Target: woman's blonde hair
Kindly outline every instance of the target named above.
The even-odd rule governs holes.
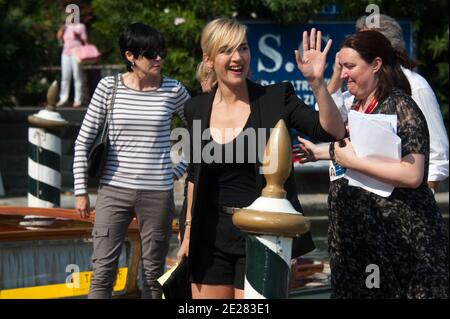
[[[239,47],[244,41],[246,37],[246,26],[234,19],[222,18],[218,18],[208,23],[204,28],[201,34],[201,47],[203,55],[212,60],[216,57],[220,49],[224,47],[233,51]],[[198,66],[196,75],[198,81],[210,80],[213,86],[216,83],[216,77],[214,71],[208,68],[203,61]]]

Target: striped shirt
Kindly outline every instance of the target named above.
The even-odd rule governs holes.
[[[122,76],[120,74],[109,129],[109,141],[107,161],[104,168],[100,183],[118,187],[143,190],[169,190],[173,188],[173,177],[178,178],[183,175],[187,165],[182,161],[174,169],[170,156],[170,126],[174,111],[185,121],[184,114],[184,104],[190,97],[184,86],[180,82],[164,76],[161,86],[157,89],[150,91],[140,91],[132,89],[124,85]],[[112,90],[114,83],[114,77],[110,76],[102,79],[95,90],[75,143],[74,165],[73,166],[75,195],[87,194],[87,155],[95,138],[99,131],[106,116],[106,111],[112,96]]]

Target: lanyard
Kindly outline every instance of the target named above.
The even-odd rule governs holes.
[[[376,98],[373,98],[369,105],[364,112],[364,113],[369,114],[373,111],[378,104],[378,102]],[[358,112],[361,106],[362,102],[361,100],[360,103],[359,101],[355,107],[355,110]]]
[[[373,111],[378,104],[378,102],[376,98],[373,98],[366,110],[365,109],[364,113],[369,114]],[[348,119],[345,123],[346,137],[349,137],[349,132]],[[357,111],[360,109],[362,102],[363,101],[359,101],[355,106],[355,111]]]

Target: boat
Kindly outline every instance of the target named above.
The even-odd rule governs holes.
[[[0,299],[39,299],[62,298],[87,298],[92,270],[91,264],[93,223],[95,214],[91,214],[89,219],[82,219],[74,209],[0,206]],[[329,265],[325,262],[321,262],[306,258],[300,257],[293,260],[291,267],[291,272],[289,298],[328,298],[331,291],[329,284]],[[117,277],[113,290],[113,298],[139,298],[141,285],[140,264],[140,243],[138,226],[134,218],[128,229],[128,233],[120,256]],[[176,262],[175,256],[178,246],[177,236],[172,236],[171,249],[166,260],[166,268],[170,269]],[[176,218],[172,224],[172,232],[177,235],[179,226]]]
[[[330,277],[331,273],[330,266],[328,261],[320,261],[300,256],[292,260],[291,265],[289,292],[289,299],[329,299],[331,295],[332,291],[330,283]]]
[[[81,219],[75,210],[55,208],[41,208],[5,206],[0,208],[0,299],[13,299],[80,298],[87,297],[92,272],[90,259],[92,252],[92,234],[94,215],[87,219]],[[140,252],[139,232],[136,221],[133,220],[128,230],[128,234],[122,249],[113,295],[114,298],[133,298],[138,296],[138,271]]]

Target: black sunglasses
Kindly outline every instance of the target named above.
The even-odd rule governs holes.
[[[155,59],[159,56],[163,59],[166,57],[166,53],[164,49],[158,49],[154,51],[144,51],[140,54],[144,57],[150,60]]]

